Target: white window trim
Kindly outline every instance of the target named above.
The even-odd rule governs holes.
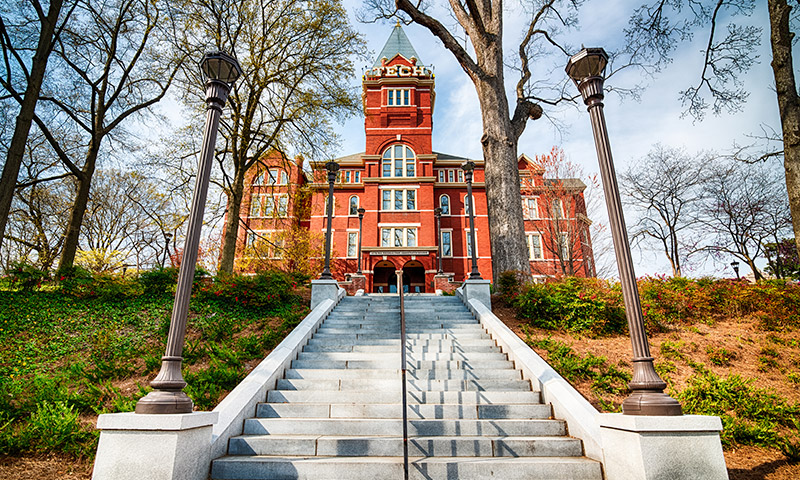
[[[416,178],[418,173],[417,162],[417,154],[411,147],[403,143],[392,143],[384,149],[379,162],[380,176],[382,178]],[[402,175],[395,175],[395,163],[397,158],[393,157],[394,153],[394,147],[399,146],[403,147]],[[384,165],[387,159],[384,157],[387,151],[392,151],[391,155],[389,159],[390,163],[390,167],[389,171],[390,175],[386,176],[384,174]],[[413,158],[414,172],[413,176],[406,175],[408,162],[409,158]],[[406,157],[406,148],[410,151],[413,157]]]
[[[464,243],[464,251],[466,256],[463,258],[472,258],[471,252],[469,251],[468,244],[471,238],[470,231],[469,227],[464,229],[465,234]],[[476,227],[475,232],[475,243],[477,247],[478,237],[477,233],[478,229]],[[475,253],[477,258],[479,258],[479,251],[476,247]]]
[[[537,232],[526,232],[526,240],[529,253],[529,261],[542,260],[544,259],[544,251],[542,237],[541,233]],[[535,250],[533,247],[533,242],[532,237],[539,237],[539,248],[540,256],[538,257],[535,256]]]
[[[391,107],[407,107],[413,105],[412,100],[412,93],[410,88],[387,88],[386,106]],[[388,100],[394,96],[395,101],[391,104]],[[397,92],[401,92],[400,98],[396,98],[397,96]],[[404,100],[402,102],[398,102],[395,100]],[[408,103],[404,102],[407,97]],[[403,95],[404,92],[407,92],[407,95]]]
[[[358,231],[353,231],[347,230],[347,239],[348,241],[345,254],[346,254],[346,258],[357,258],[358,254],[358,235],[359,235]],[[350,255],[350,238],[351,234],[355,236],[354,251],[353,255]]]
[[[348,199],[348,216],[353,217],[357,217],[358,215],[357,209],[360,208],[360,199],[358,195],[351,195]],[[357,199],[356,200],[356,211],[355,213],[351,213],[352,201],[353,198]]]
[[[464,194],[463,198],[462,199],[462,204],[464,208],[464,215],[465,217],[469,217],[469,212],[467,208],[467,203],[466,198],[467,200],[467,194]],[[472,201],[474,205],[475,200],[474,193],[472,196]],[[473,215],[478,216],[477,212],[473,210]]]
[[[523,208],[525,214],[525,218],[529,220],[535,220],[540,219],[539,210],[539,196],[526,196],[522,198],[524,203]],[[530,200],[535,200],[536,205],[536,209],[534,211],[532,216],[531,209],[529,203]]]
[[[259,193],[251,196],[250,213],[249,218],[289,218],[289,204],[288,193]],[[265,214],[266,202],[262,201],[262,200],[268,198],[272,198],[272,204],[273,214]],[[279,214],[280,204],[280,198],[286,198],[286,210],[285,214]],[[259,211],[257,215],[252,215],[253,211],[253,202],[258,201]]]
[[[452,258],[454,249],[453,248],[453,230],[454,229],[451,228],[447,229],[441,229],[440,231],[440,235],[439,242],[440,240],[440,245],[443,245],[442,238],[442,234],[445,233],[449,233],[450,235],[450,254],[445,254],[443,248],[442,251],[442,257],[445,258]]]
[[[439,196],[439,205],[438,205],[441,209],[442,205],[442,198],[445,197],[447,198],[447,203],[448,205],[447,212],[446,214],[443,210],[442,212],[442,216],[451,216],[452,212],[452,202],[449,195],[447,194],[443,194]]]
[[[395,248],[408,247],[412,248],[419,245],[419,229],[416,227],[409,227],[397,225],[396,224],[391,226],[380,227],[380,244],[382,248]],[[402,245],[398,246],[394,244],[395,235],[397,230],[402,230]],[[415,245],[411,246],[408,245],[408,230],[413,230],[415,235]],[[390,234],[389,238],[391,245],[383,245],[383,230],[389,230]]]
[[[380,202],[381,211],[385,212],[389,212],[393,211],[397,212],[401,211],[406,212],[414,212],[419,211],[418,208],[419,197],[416,193],[416,189],[394,188],[384,188],[386,189],[381,189]],[[402,191],[402,209],[395,209],[395,191]],[[407,209],[408,199],[408,191],[414,191],[414,209]],[[391,208],[387,209],[384,209],[384,201],[383,196],[385,191],[389,190],[391,193],[389,203]]]

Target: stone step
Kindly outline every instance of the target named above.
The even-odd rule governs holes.
[[[350,338],[338,338],[335,336],[330,336],[326,338],[311,338],[307,345],[320,345],[351,346],[370,345],[393,346],[399,351],[400,345],[400,341],[399,337],[390,339],[373,337],[356,339]],[[496,346],[495,342],[489,338],[467,338],[461,339],[447,338],[441,339],[407,339],[407,346],[413,348],[419,346],[483,346],[487,345]]]
[[[401,361],[399,355],[395,359],[377,360],[292,360],[290,368],[299,369],[303,368],[322,369],[342,369],[346,368],[359,369],[376,369],[399,368]],[[440,361],[434,360],[417,361],[409,360],[407,364],[407,369],[463,369],[468,370],[489,368],[493,369],[514,368],[512,361],[480,360],[466,360],[450,361],[444,360]]]
[[[386,353],[390,352],[399,354],[400,349],[399,342],[395,345],[366,345],[328,344],[316,342],[318,343],[306,345],[303,349],[304,352],[361,352]],[[472,352],[500,353],[501,349],[492,343],[487,343],[480,345],[469,345],[465,346],[453,345],[448,346],[436,345],[432,346],[422,345],[411,345],[407,347],[407,352],[417,352],[421,353]]]
[[[398,379],[281,379],[277,381],[277,390],[287,390],[366,391],[401,392],[401,384]],[[531,385],[529,381],[525,380],[485,379],[469,380],[425,380],[407,379],[406,384],[407,391],[498,391],[530,391]]]
[[[401,369],[348,369],[339,370],[323,369],[286,369],[285,374],[285,379],[384,379],[399,382],[401,377]],[[414,379],[500,379],[517,380],[522,378],[520,370],[510,369],[482,369],[468,370],[430,369],[428,370],[407,370],[407,379]]]
[[[535,391],[487,391],[483,392],[475,391],[456,392],[452,391],[429,391],[427,392],[408,392],[407,401],[409,405],[418,404],[450,404],[465,405],[488,404],[537,404],[541,402],[540,393]],[[401,401],[399,394],[393,392],[333,391],[309,390],[270,390],[267,394],[267,402],[272,403],[314,403],[347,404],[393,404]]]
[[[319,480],[367,480],[404,478],[404,457],[361,457],[289,456],[275,457],[254,455],[256,456],[228,456],[214,461],[211,474],[213,479],[247,479],[256,480],[279,479]],[[410,457],[409,462],[409,480],[454,479],[466,480],[479,479],[524,480],[537,479],[551,480],[560,479],[583,480],[602,480],[601,463],[582,457],[478,457],[471,459],[460,457]]]
[[[335,326],[355,327],[362,326],[387,326],[399,328],[399,321],[384,321],[376,319],[359,317],[350,319],[340,318],[326,319],[323,325],[328,327]],[[463,325],[478,325],[479,323],[475,319],[469,318],[458,319],[458,318],[433,318],[422,321],[406,322],[406,327],[415,326],[425,326],[448,325],[458,326]]]
[[[400,330],[400,326],[366,326],[362,325],[357,327],[333,326],[327,326],[323,324],[315,333],[319,334],[391,334],[398,335],[399,339]],[[463,334],[484,333],[483,328],[477,324],[472,325],[450,326],[443,325],[409,326],[406,329],[407,336],[415,334],[441,334],[445,333],[456,334]]]
[[[409,332],[406,336],[408,340],[440,340],[449,339],[453,340],[482,339],[490,339],[489,335],[484,332],[479,333],[467,332],[450,333],[443,331],[435,333],[425,333]],[[319,332],[314,334],[313,338],[330,340],[339,339],[352,342],[361,339],[400,339],[400,333],[354,333],[352,332],[338,333]]]
[[[582,455],[582,446],[579,440],[567,437],[501,436],[490,436],[440,436],[412,437],[408,439],[408,452],[409,456],[504,457],[542,457],[559,456],[578,457]],[[246,435],[230,438],[229,455],[258,455],[349,456],[403,456],[403,436],[350,436],[286,435]]]
[[[461,360],[472,361],[500,361],[507,360],[507,355],[495,352],[421,352],[407,351],[406,355],[407,361],[431,361],[435,360],[456,361]],[[309,352],[303,351],[298,354],[298,360],[344,360],[348,361],[359,360],[399,360],[401,356],[401,352],[386,352],[382,353],[372,352]]]
[[[565,424],[562,420],[542,419],[494,419],[490,420],[478,419],[417,419],[408,421],[408,436],[456,436],[460,435],[519,436],[562,436],[566,434]],[[290,420],[279,418],[249,418],[244,421],[243,435],[260,435],[273,434],[288,435],[293,434],[344,435],[396,435],[402,432],[402,419],[360,419],[312,418],[294,418]]]
[[[407,418],[414,419],[548,419],[552,416],[551,406],[544,404],[502,404],[494,405],[416,404],[407,406]],[[256,416],[263,418],[283,418],[287,419],[300,417],[311,418],[402,418],[402,404],[336,404],[262,403],[257,406]]]

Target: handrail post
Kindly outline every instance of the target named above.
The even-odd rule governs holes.
[[[405,320],[404,301],[402,275],[402,270],[396,270],[397,280],[397,286],[400,304],[400,325],[401,347],[401,371],[402,393],[402,399],[403,439],[404,463],[404,479],[408,480],[409,476],[408,451],[407,405],[406,370],[407,370]]]

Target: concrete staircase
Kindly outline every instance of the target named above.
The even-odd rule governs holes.
[[[256,417],[245,420],[243,435],[230,439],[228,455],[212,462],[213,479],[400,479],[403,475],[403,457],[400,359],[399,300],[396,296],[345,297],[324,322],[264,402],[258,406]],[[456,297],[406,296],[410,479],[602,479],[601,464],[583,456],[581,440],[568,437],[564,421],[552,419],[550,406],[540,403],[540,396],[488,336],[466,308]]]

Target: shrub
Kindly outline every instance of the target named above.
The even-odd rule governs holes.
[[[175,267],[169,267],[167,268],[159,268],[143,272],[139,275],[139,282],[143,288],[145,294],[150,295],[160,295],[174,290],[177,283],[179,269]]]
[[[510,301],[519,294],[524,278],[524,273],[517,270],[510,270],[501,273],[497,281],[497,287],[498,291],[506,301]]]
[[[297,296],[292,291],[298,286],[290,274],[278,271],[265,271],[252,276],[235,275],[221,276],[216,277],[212,284],[200,286],[197,293],[198,298],[216,303],[245,305],[269,310],[277,307],[283,303],[295,301]]]
[[[48,274],[44,271],[39,269],[32,265],[22,262],[15,262],[7,271],[8,279],[12,288],[19,288],[24,291],[30,291],[41,284]]]
[[[604,334],[621,333],[626,331],[626,321],[619,291],[611,288],[605,282],[595,279],[582,279],[571,277],[561,282],[525,285],[520,294],[514,298],[512,304],[522,318],[530,320],[532,325],[547,329],[561,329],[575,331],[584,331],[594,334]]]
[[[73,267],[65,276],[63,272],[59,278],[61,291],[69,295],[79,298],[96,298],[109,301],[121,300],[136,297],[142,294],[143,288],[136,280],[123,276],[104,273],[94,274],[80,267]]]
[[[689,384],[686,389],[677,394],[677,399],[682,403],[685,414],[715,415],[721,417],[723,428],[721,438],[724,446],[728,447],[738,444],[791,449],[791,437],[797,438],[798,434],[797,418],[800,413],[800,406],[788,404],[783,398],[771,392],[767,389],[754,387],[752,379],[744,379],[736,374],[722,378],[707,370],[700,370],[689,379]]]

